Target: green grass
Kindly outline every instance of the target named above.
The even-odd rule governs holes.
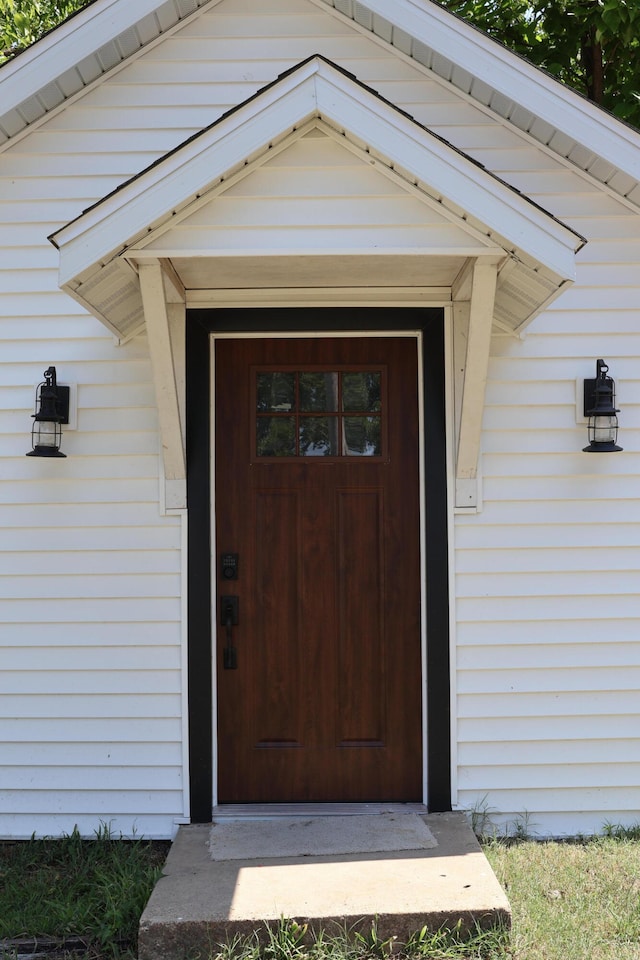
[[[502,931],[477,931],[469,938],[460,931],[417,931],[407,944],[379,937],[375,927],[368,931],[333,929],[315,932],[288,920],[230,943],[214,946],[201,960],[383,960],[396,957],[417,960],[640,960],[640,826],[625,828],[605,825],[602,837],[572,842],[538,842],[517,837],[484,840],[485,852],[509,896],[513,911],[513,928],[510,938]],[[76,831],[66,838],[0,844],[0,941],[24,937],[79,938],[86,946],[78,956],[87,960],[135,960],[137,921],[159,873],[168,848],[168,843],[118,840],[103,827],[92,840],[82,840]]]
[[[135,957],[139,917],[158,877],[169,847],[169,843],[149,843],[141,840],[127,841],[114,838],[106,827],[100,827],[93,840],[83,840],[77,831],[60,839],[42,839],[0,844],[0,941],[27,938],[54,939],[78,938],[86,944],[85,955],[99,957]]]
[[[458,929],[451,930],[429,931],[425,928],[416,932],[407,944],[399,943],[396,938],[381,938],[375,925],[369,929],[347,928],[336,925],[317,931],[295,921],[282,919],[279,923],[259,929],[252,935],[236,938],[229,943],[212,948],[205,955],[192,960],[396,960],[485,960],[511,957],[507,950],[508,938],[505,932],[500,930],[478,931],[470,935],[464,934]]]
[[[485,853],[509,897],[513,913],[512,949],[515,960],[640,960],[640,828],[607,830],[610,835],[578,842],[487,842],[484,847]]]

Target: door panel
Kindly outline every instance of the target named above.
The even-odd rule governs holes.
[[[216,342],[215,395],[216,448],[216,549],[218,558],[217,672],[219,802],[264,802],[420,800],[422,788],[417,346],[414,338],[327,338],[319,339],[222,339]],[[227,594],[238,596],[238,624],[232,628],[232,641],[237,651],[237,669],[224,669],[228,629],[221,623],[221,603]],[[225,551],[239,554],[238,580],[225,580],[218,560]]]

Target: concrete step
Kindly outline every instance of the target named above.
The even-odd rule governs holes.
[[[204,957],[237,934],[245,934],[264,929],[265,922],[293,919],[310,924],[313,929],[369,929],[373,921],[381,938],[396,936],[402,942],[426,925],[432,930],[461,923],[465,927],[510,926],[511,913],[509,904],[463,813],[425,814],[422,818],[436,843],[424,849],[371,850],[371,845],[362,844],[369,852],[261,856],[257,841],[254,855],[246,857],[247,849],[239,848],[240,859],[225,846],[227,860],[212,859],[212,825],[181,826],[169,854],[164,871],[141,918],[139,934],[139,960],[184,960],[190,953]],[[278,818],[262,814],[263,822],[269,823],[269,852]],[[285,836],[288,820],[282,817],[283,843],[290,847],[290,837]],[[382,816],[379,830],[386,830]],[[256,831],[256,815],[251,830]]]

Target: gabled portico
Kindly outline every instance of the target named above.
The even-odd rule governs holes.
[[[253,305],[388,304],[451,306],[454,318],[456,419],[456,506],[474,508],[481,419],[491,330],[516,334],[574,278],[574,254],[583,244],[582,238],[335,65],[318,56],[300,64],[88,210],[49,238],[60,250],[60,285],[125,342],[147,325],[162,434],[167,508],[186,506],[183,407],[179,396],[184,378],[181,353],[177,348],[188,307]],[[408,208],[402,224],[395,223],[387,202],[376,224],[355,201],[371,194],[352,185],[353,204],[342,223],[324,224],[316,206],[308,221],[284,231],[277,215],[239,231],[233,208],[233,192],[307,138],[349,155],[362,171],[386,183],[398,206]],[[256,220],[245,202],[246,227]],[[368,201],[376,214],[384,206]]]

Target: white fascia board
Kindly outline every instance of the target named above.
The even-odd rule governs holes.
[[[60,250],[60,286],[64,287],[87,270],[132,242],[140,242],[146,233],[185,206],[256,153],[295,130],[312,117],[322,117],[362,141],[428,185],[431,191],[455,203],[489,228],[496,230],[514,246],[564,279],[574,279],[574,255],[584,240],[559,222],[354,79],[321,58],[312,58],[283,76],[242,105],[53,234],[50,239]]]
[[[171,216],[173,210],[195,199],[215,181],[268,145],[270,141],[287,133],[317,111],[313,69],[302,75],[289,76],[187,143],[48,238],[60,249],[60,286],[64,286],[84,271],[147,230],[163,216]]]
[[[635,131],[528,62],[494,41],[487,35],[471,26],[430,0],[376,0],[361,0],[366,7],[450,60],[489,86],[517,103],[636,179],[640,179],[640,139]]]
[[[343,74],[327,67],[318,78],[318,108],[322,117],[344,127],[371,147],[427,184],[431,190],[448,199],[509,240],[516,248],[521,249],[564,279],[575,279],[575,252],[584,245],[584,240],[545,211],[529,201],[467,157],[420,126],[416,122],[358,83],[346,84]]]

